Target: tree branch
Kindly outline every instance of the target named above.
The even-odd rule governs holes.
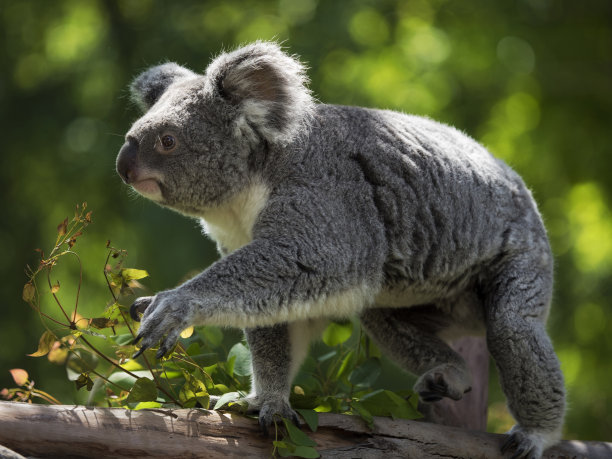
[[[21,454],[39,457],[99,457],[132,458],[179,457],[183,458],[270,457],[273,440],[261,436],[256,420],[234,414],[194,409],[132,411],[116,408],[99,408],[80,406],[50,406],[0,401],[0,444]],[[368,429],[364,422],[357,417],[333,414],[320,414],[320,427],[315,434],[306,430],[317,443],[317,449],[324,458],[368,458],[391,457],[438,458],[443,457],[466,458],[500,458],[499,450],[504,436],[414,421],[375,418],[374,430]],[[546,452],[544,457],[565,458],[612,458],[612,443],[565,441]]]

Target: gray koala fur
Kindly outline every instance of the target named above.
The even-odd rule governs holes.
[[[200,220],[204,231],[217,242],[222,258],[200,274],[176,288],[138,299],[131,308],[135,318],[144,311],[137,341],[142,340],[139,353],[161,341],[159,357],[175,344],[181,331],[192,324],[244,327],[252,354],[254,374],[249,406],[259,412],[261,426],[266,430],[278,414],[298,420],[288,401],[291,383],[312,340],[329,320],[358,316],[369,335],[402,367],[419,375],[415,389],[426,403],[445,397],[459,400],[470,387],[470,377],[464,361],[445,342],[463,334],[486,333],[488,346],[498,368],[510,410],[518,424],[510,431],[503,451],[514,451],[514,457],[537,457],[560,438],[565,404],[563,377],[545,326],[552,294],[553,262],[544,226],[532,196],[518,175],[471,138],[455,129],[424,118],[387,111],[315,103],[310,94],[303,66],[273,43],[257,42],[217,57],[202,76],[172,63],[153,67],[138,76],[131,86],[132,96],[146,113],[131,126],[117,160],[117,170],[123,180],[148,199]]]

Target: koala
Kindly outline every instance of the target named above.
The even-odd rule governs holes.
[[[243,328],[252,354],[253,371],[252,390],[247,399],[264,430],[280,415],[298,421],[289,403],[290,387],[311,342],[330,320],[358,317],[367,333],[399,366],[419,376],[414,389],[426,404],[446,397],[458,401],[470,388],[470,376],[463,359],[447,345],[448,341],[462,335],[483,333],[497,367],[509,408],[517,423],[509,432],[502,450],[518,457],[536,458],[560,439],[565,407],[564,380],[545,326],[552,297],[553,261],[544,225],[530,191],[514,171],[471,138],[456,129],[425,118],[384,110],[315,103],[308,88],[304,66],[274,43],[257,42],[217,56],[202,75],[170,62],[142,72],[131,84],[131,96],[145,114],[130,127],[116,161],[116,170],[124,182],[149,200],[200,221],[203,231],[217,243],[221,258],[197,276],[175,288],[137,299],[130,312],[142,322],[135,342],[140,342],[139,354],[160,342],[158,358],[174,346],[183,328],[201,324]]]

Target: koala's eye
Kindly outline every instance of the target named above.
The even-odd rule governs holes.
[[[173,149],[176,145],[176,141],[174,137],[170,135],[164,135],[160,140],[161,145],[164,150],[168,151]]]

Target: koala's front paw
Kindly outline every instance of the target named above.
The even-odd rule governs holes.
[[[281,417],[289,420],[298,427],[300,426],[299,418],[296,412],[291,407],[288,401],[280,399],[274,399],[272,400],[261,402],[261,407],[259,413],[259,423],[263,433],[265,436],[269,436],[269,428],[276,423],[281,421]]]
[[[414,389],[419,395],[424,402],[433,402],[438,401],[445,397],[455,400],[460,400],[464,393],[471,391],[471,386],[470,377],[467,369],[450,364],[445,364],[436,367],[423,374],[416,382]]]
[[[144,311],[139,331],[133,343],[137,344],[141,339],[140,350],[133,356],[134,360],[147,349],[162,341],[156,355],[158,359],[162,357],[175,345],[182,331],[193,323],[193,319],[195,315],[195,308],[189,300],[181,294],[179,290],[170,290],[159,293],[152,297],[139,297],[130,308],[130,315],[137,320],[139,312]]]

